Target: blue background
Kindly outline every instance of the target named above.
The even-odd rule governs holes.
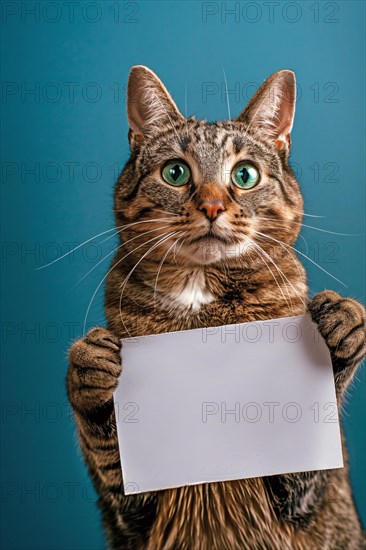
[[[2,506],[1,545],[8,550],[37,549],[101,549],[105,547],[95,496],[77,449],[73,425],[64,390],[69,341],[82,334],[84,317],[90,298],[107,269],[110,257],[95,268],[75,289],[71,288],[113,248],[113,238],[98,245],[110,232],[44,270],[35,270],[83,241],[112,227],[112,194],[116,173],[128,157],[125,87],[129,69],[133,64],[147,64],[162,78],[183,112],[212,120],[227,118],[223,68],[227,77],[232,117],[241,111],[256,86],[277,69],[295,69],[300,89],[293,135],[292,159],[305,197],[306,212],[326,217],[305,219],[306,224],[341,233],[364,233],[364,96],[364,2],[280,3],[271,14],[265,3],[202,2],[78,2],[72,14],[63,2],[2,2],[3,123],[2,128],[3,319],[2,328]],[[307,255],[347,285],[346,289],[306,259],[311,293],[330,288],[365,301],[364,238],[344,237],[304,228],[302,234],[309,246]],[[349,394],[343,415],[350,455],[351,477],[358,509],[366,524],[365,475],[365,369],[361,370]],[[104,324],[102,287],[92,305],[87,325]],[[306,254],[305,242],[300,239],[297,246]]]

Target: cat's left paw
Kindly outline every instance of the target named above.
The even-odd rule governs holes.
[[[313,321],[318,325],[318,329],[325,340],[333,356],[337,359],[345,362],[352,361],[358,362],[362,359],[366,352],[365,313],[365,308],[359,303],[353,299],[341,297],[338,293],[330,290],[326,290],[316,295],[307,306]]]

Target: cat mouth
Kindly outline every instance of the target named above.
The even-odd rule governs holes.
[[[206,265],[211,264],[226,258],[237,257],[241,255],[241,245],[239,239],[234,236],[227,236],[209,231],[203,234],[185,240],[185,245],[181,250],[183,256],[189,261],[197,264],[198,265]]]
[[[225,244],[231,244],[232,241],[230,240],[226,237],[222,235],[208,231],[208,232],[202,235],[193,238],[189,240],[190,245],[191,244],[199,242],[217,242],[217,241],[221,242]]]

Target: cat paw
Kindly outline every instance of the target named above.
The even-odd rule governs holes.
[[[345,363],[352,362],[356,363],[362,360],[366,352],[365,309],[362,305],[353,299],[341,297],[338,293],[330,290],[326,290],[316,295],[308,304],[308,308],[313,321],[316,323],[320,332],[327,344],[333,357]]]
[[[67,388],[70,401],[76,410],[94,410],[112,400],[113,393],[116,389],[121,371],[121,358],[120,354],[121,344],[120,340],[107,330],[103,328],[96,328],[91,330],[85,338],[79,340],[72,345],[69,354],[69,366],[67,378]]]

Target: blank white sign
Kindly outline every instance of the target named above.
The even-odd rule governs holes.
[[[339,426],[332,367],[328,347],[307,315],[273,320],[162,334],[122,340],[122,375],[114,397],[125,494],[139,493],[207,482],[231,480],[294,472],[338,468],[343,466]]]

